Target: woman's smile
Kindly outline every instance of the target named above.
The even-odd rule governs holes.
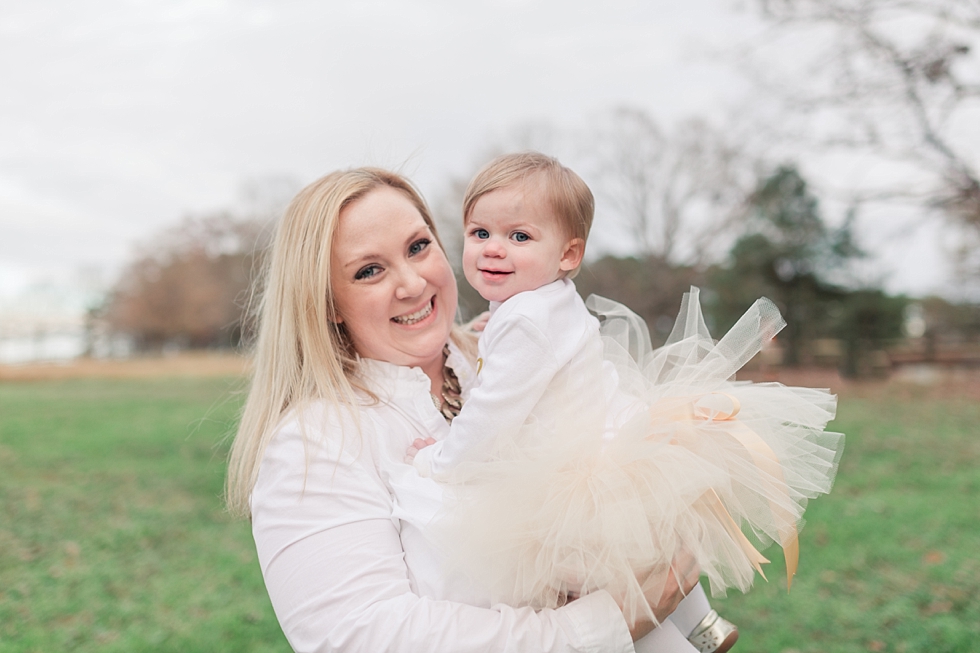
[[[422,321],[432,315],[434,311],[435,295],[420,309],[412,313],[391,318],[391,320],[399,324],[409,326],[414,325]]]

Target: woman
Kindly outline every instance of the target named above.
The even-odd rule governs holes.
[[[674,634],[647,621],[627,624],[612,596],[600,590],[553,611],[490,605],[477,587],[444,571],[440,556],[424,537],[424,527],[441,507],[441,489],[404,462],[405,451],[416,438],[442,438],[474,375],[472,339],[454,325],[457,297],[454,278],[423,200],[406,179],[375,168],[329,174],[301,191],[289,206],[279,226],[265,280],[252,385],[231,454],[227,490],[231,510],[251,517],[259,560],[276,614],[291,645],[298,651],[627,651],[642,637],[644,651],[670,651]],[[676,561],[675,578],[662,596],[647,597],[661,621],[697,582],[697,568],[687,559]]]

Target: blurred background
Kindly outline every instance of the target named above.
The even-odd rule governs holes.
[[[841,400],[832,428],[846,434],[847,444],[833,493],[810,503],[793,593],[785,592],[779,550],[769,549],[772,582],[712,603],[741,629],[740,651],[970,653],[980,640],[980,121],[980,0],[472,0],[86,0],[4,0],[0,5],[0,652],[289,651],[262,583],[248,522],[229,517],[222,499],[226,455],[244,397],[255,281],[276,219],[295,191],[333,169],[369,164],[397,169],[415,181],[433,208],[452,262],[460,258],[462,190],[478,168],[497,153],[532,148],[558,157],[590,183],[598,211],[578,289],[623,301],[646,319],[655,342],[668,335],[683,292],[697,284],[712,333],[718,338],[759,295],[777,302],[789,325],[740,377],[830,388]],[[460,277],[462,319],[484,306]]]
[[[665,336],[684,289],[698,284],[717,336],[760,294],[777,301],[790,323],[770,359],[779,365],[829,365],[852,377],[937,361],[946,366],[980,366],[980,8],[976,0],[711,0],[591,3],[582,1],[412,2],[219,1],[40,3],[10,0],[0,13],[0,364],[94,359],[239,347],[246,336],[249,289],[276,217],[295,190],[332,169],[367,164],[396,168],[414,179],[438,215],[452,260],[458,259],[461,191],[474,171],[495,153],[531,147],[556,156],[583,176],[598,196],[597,217],[579,290],[614,296],[647,318],[655,338]],[[465,315],[482,308],[463,282]]]

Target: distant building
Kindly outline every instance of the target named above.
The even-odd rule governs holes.
[[[18,293],[0,298],[0,364],[13,364],[66,361],[85,355],[97,357],[124,357],[132,352],[132,343],[124,336],[110,334],[93,316],[91,309],[101,303],[101,297],[94,293],[84,291],[70,284],[59,284],[52,282],[42,282],[27,286]]]

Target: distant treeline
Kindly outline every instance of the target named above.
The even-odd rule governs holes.
[[[593,293],[625,303],[648,323],[654,342],[663,342],[672,327],[683,292],[698,285],[711,334],[719,338],[758,297],[767,296],[778,305],[788,324],[778,338],[783,366],[830,364],[839,366],[844,375],[859,376],[880,372],[882,352],[915,340],[927,355],[949,344],[980,344],[980,305],[952,303],[939,298],[916,299],[890,295],[878,288],[856,287],[849,282],[849,265],[864,255],[852,238],[850,220],[837,229],[827,228],[805,181],[793,166],[782,166],[766,177],[746,199],[739,224],[740,233],[722,260],[709,265],[676,265],[657,253],[627,257],[605,256],[586,264],[575,281],[583,297]],[[189,220],[161,235],[150,248],[132,262],[105,303],[90,316],[104,330],[130,337],[137,351],[156,351],[166,348],[238,348],[248,345],[253,304],[261,291],[254,288],[274,222],[268,215],[240,218],[224,213]],[[478,313],[486,306],[460,276],[460,306],[464,318]]]

